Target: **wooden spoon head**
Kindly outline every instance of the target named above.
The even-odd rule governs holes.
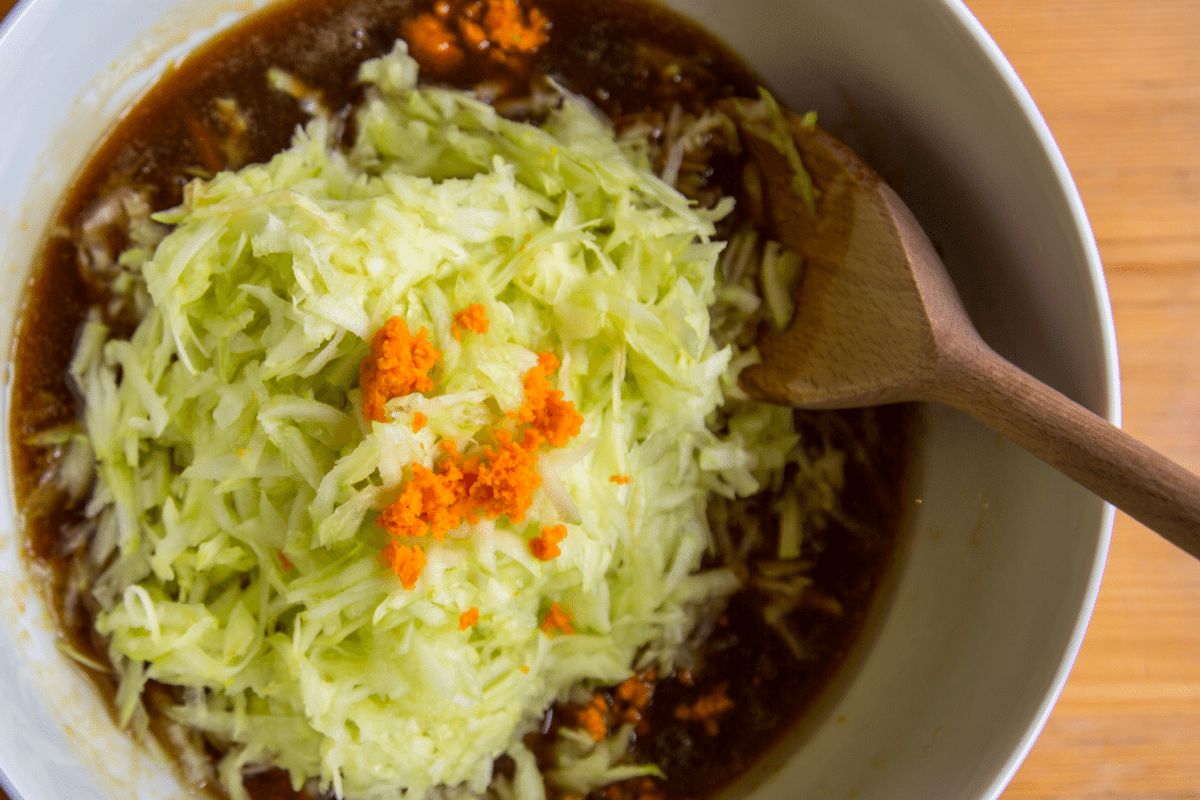
[[[939,344],[947,325],[969,325],[945,270],[921,228],[901,200],[855,153],[828,133],[788,115],[801,158],[818,192],[814,215],[794,188],[786,156],[752,130],[742,129],[743,137],[761,171],[777,239],[801,253],[806,263],[796,289],[796,310],[790,327],[782,333],[766,332],[757,339],[763,362],[743,370],[739,383],[754,398],[806,408],[845,408],[927,398],[927,389],[935,379],[939,358]]]

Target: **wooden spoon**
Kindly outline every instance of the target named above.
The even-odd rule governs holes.
[[[787,331],[759,336],[762,362],[743,371],[739,384],[755,398],[810,409],[848,408],[903,401],[936,401],[957,408],[998,431],[1192,555],[1200,559],[1200,478],[1000,357],[983,342],[970,321],[937,253],[903,201],[849,148],[817,127],[789,114],[788,121],[802,161],[818,191],[815,214],[811,213],[796,189],[787,157],[758,132],[741,124],[743,138],[760,169],[776,237],[805,256],[806,264],[796,291],[796,313]]]

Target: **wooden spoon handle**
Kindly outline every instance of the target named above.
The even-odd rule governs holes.
[[[1116,427],[1107,421],[1024,372],[980,343],[980,349],[967,354],[964,349],[945,363],[935,398],[962,410],[1012,440],[1195,557],[1200,559],[1200,478]]]

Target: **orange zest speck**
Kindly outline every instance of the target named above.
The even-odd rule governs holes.
[[[424,69],[441,73],[450,72],[461,64],[465,55],[454,34],[447,25],[442,15],[426,12],[404,24],[401,30],[403,38],[407,41],[410,51]]]
[[[691,704],[681,704],[675,708],[675,717],[682,720],[702,722],[708,736],[715,736],[719,732],[718,719],[734,707],[734,702],[727,697],[728,682],[720,684],[713,692],[703,696]]]
[[[529,674],[531,668],[527,665],[523,665],[520,667],[520,671],[525,674]]]
[[[294,566],[282,549],[277,552],[282,566],[282,567],[285,572],[292,570]]]
[[[597,692],[589,705],[576,712],[576,717],[580,728],[587,732],[594,741],[599,742],[607,738],[608,734],[607,716],[609,711],[608,704],[602,693]]]
[[[433,472],[418,463],[411,466],[412,475],[397,499],[378,516],[377,523],[395,537],[417,537],[431,534],[441,542],[445,533],[466,521],[473,524],[482,516],[493,519],[506,514],[515,525],[521,523],[532,504],[532,494],[543,482],[536,470],[539,448],[544,440],[555,446],[562,446],[581,429],[582,417],[571,402],[562,400],[562,391],[550,388],[546,375],[557,368],[559,362],[553,354],[544,353],[539,356],[539,363],[525,375],[526,401],[514,416],[530,425],[517,438],[510,431],[500,430],[494,434],[494,444],[467,456],[460,456],[453,440],[443,440],[438,444],[445,454]],[[543,560],[557,556],[560,538],[535,546],[543,549]],[[402,319],[397,321],[406,334],[407,328]]]
[[[487,52],[491,46],[491,42],[482,26],[468,18],[462,16],[457,23],[459,32],[466,47],[481,52]]]
[[[542,631],[549,635],[553,635],[555,631],[560,631],[565,634],[572,634],[575,632],[570,623],[571,618],[570,615],[563,611],[557,602],[552,602],[549,610],[541,626]]]
[[[454,324],[452,328],[452,335],[461,342],[464,330],[482,334],[487,333],[489,322],[484,306],[479,303],[472,303],[464,309],[456,313],[454,317]]]
[[[657,670],[653,667],[644,672],[636,674],[630,677],[617,687],[614,694],[620,700],[639,710],[644,709],[649,703],[653,695],[657,674]]]
[[[485,54],[492,61],[518,69],[548,40],[552,24],[545,14],[520,0],[454,0],[435,3],[432,10],[418,15],[401,27],[401,33],[408,43],[410,51],[426,70],[436,73],[447,74],[462,66],[470,53]]]
[[[448,454],[437,464],[436,472],[415,463],[411,465],[412,476],[396,500],[380,513],[375,522],[396,537],[420,537],[430,534],[442,542],[446,533],[464,522],[476,523],[481,515],[493,519],[506,514],[514,524],[520,524],[532,503],[532,492],[542,484],[535,468],[541,436],[528,429],[518,443],[505,430],[496,434],[496,445],[482,449],[482,454],[460,459],[452,442],[442,448]]]
[[[530,10],[527,15],[522,14],[517,0],[490,0],[487,14],[484,22],[491,40],[504,50],[520,52],[533,52],[548,40],[547,31],[550,25],[544,14],[536,8]]]
[[[412,590],[426,563],[426,556],[423,550],[415,546],[401,545],[399,539],[393,539],[385,547],[381,555],[388,568],[400,579],[403,586],[406,590]]]
[[[559,368],[559,361],[551,352],[540,353],[537,365],[524,375],[525,403],[514,413],[517,419],[529,423],[554,447],[562,447],[581,430],[583,418],[571,401],[564,400],[562,391],[551,387],[547,376]]]
[[[471,607],[460,615],[458,627],[460,631],[465,630],[476,625],[479,619],[479,611],[477,607]]]
[[[620,720],[635,725],[635,731],[641,734],[648,732],[648,721],[645,713],[651,702],[656,686],[657,670],[653,667],[632,676],[616,687],[613,693],[614,701],[613,712]]]
[[[553,526],[544,528],[539,536],[535,537],[529,541],[529,548],[532,554],[541,561],[548,561],[560,555],[561,551],[558,545],[566,536],[567,532],[564,524],[558,524]]]
[[[549,352],[540,354],[537,365],[524,375],[525,403],[510,415],[517,425],[494,431],[491,443],[460,455],[456,441],[446,438],[437,443],[443,454],[431,469],[417,462],[410,465],[410,476],[395,499],[377,515],[376,524],[387,531],[391,538],[382,555],[385,563],[401,578],[405,588],[412,588],[425,563],[424,551],[410,541],[428,536],[444,542],[445,534],[463,524],[505,516],[514,524],[522,523],[542,480],[536,469],[542,443],[560,448],[581,430],[582,416],[560,390],[551,388],[548,375],[559,368],[558,358]],[[442,356],[427,340],[423,327],[414,338],[404,320],[394,316],[373,336],[370,354],[359,367],[365,418],[386,421],[384,405],[391,398],[430,390],[434,384],[428,373]],[[532,553],[544,562],[558,556],[567,529],[561,524],[546,528],[528,544]],[[456,325],[482,333],[488,326],[482,305],[474,304],[456,316]],[[556,630],[571,634],[570,618],[554,604],[542,627],[549,634]],[[429,423],[422,412],[414,412],[411,425],[415,433]]]
[[[438,541],[442,541],[446,532],[461,524],[461,516],[455,513],[454,506],[458,498],[456,485],[454,480],[433,472],[419,464],[411,465],[412,476],[398,498],[378,515],[377,524],[396,537],[419,537],[432,534]]]
[[[366,419],[382,422],[386,421],[384,406],[388,400],[415,392],[428,392],[434,385],[428,373],[442,356],[426,339],[426,330],[422,327],[415,336],[411,335],[406,321],[398,317],[391,317],[372,339],[370,355],[360,365],[360,385],[363,397],[363,414]]]
[[[541,484],[541,478],[535,470],[541,436],[534,431],[527,430],[520,441],[514,441],[508,432],[500,431],[495,435],[496,446],[483,449],[483,460],[469,459],[462,465],[470,507],[492,519],[506,514],[514,524],[520,524],[532,503],[532,494]]]
[[[626,485],[630,483],[630,479],[629,476],[620,474],[614,474],[609,477],[609,481],[621,485]]]

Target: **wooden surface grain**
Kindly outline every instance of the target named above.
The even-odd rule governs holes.
[[[1125,429],[1194,470],[1200,467],[1200,0],[966,0],[1006,53],[1044,114],[1075,177],[1097,237],[1111,293],[1121,358]],[[1066,688],[1039,741],[1003,796],[1004,800],[1181,800],[1200,797],[1200,564],[1119,513],[1104,583],[1084,645]],[[13,0],[0,0],[0,15],[9,9]]]

